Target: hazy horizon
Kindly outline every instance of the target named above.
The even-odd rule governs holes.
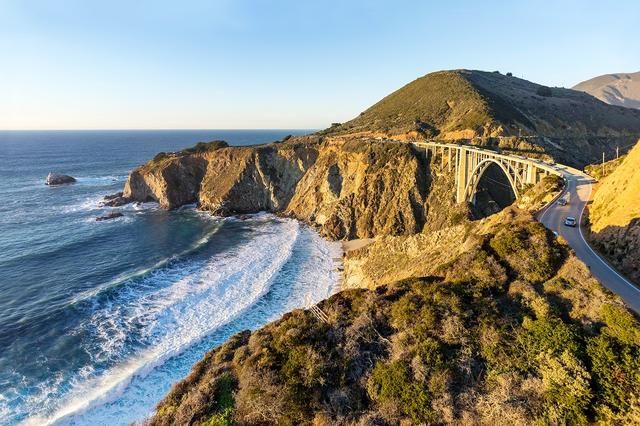
[[[383,97],[424,74],[439,70],[460,68],[512,72],[515,76],[550,86],[569,87],[597,75],[638,71],[640,64],[632,52],[639,51],[640,42],[635,35],[640,4],[626,0],[614,8],[594,1],[540,2],[533,4],[477,4],[468,0],[451,5],[406,1],[396,2],[392,8],[384,1],[310,4],[282,1],[263,4],[241,1],[190,1],[180,5],[143,1],[132,4],[122,1],[105,3],[70,0],[62,6],[50,2],[6,0],[0,8],[0,63],[4,71],[0,84],[0,130],[163,130],[236,129],[320,129],[352,118]]]

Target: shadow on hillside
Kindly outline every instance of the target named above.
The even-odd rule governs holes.
[[[628,225],[622,226],[608,226],[598,232],[588,232],[588,238],[593,247],[602,255],[614,266],[636,285],[640,286],[640,218],[634,218]]]

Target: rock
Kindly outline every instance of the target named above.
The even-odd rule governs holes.
[[[123,196],[123,192],[122,191],[114,194],[104,196],[104,200],[112,200],[117,198],[121,198]]]
[[[72,176],[54,173],[50,172],[47,177],[45,183],[47,185],[58,185],[74,183],[76,182],[76,179]]]
[[[96,220],[97,221],[101,221],[113,219],[124,216],[123,213],[117,212],[111,212],[106,215],[97,217]]]
[[[105,200],[101,204],[101,206],[112,207],[118,207],[129,203],[133,201],[131,198],[123,196],[123,192],[119,192],[117,193],[105,196],[103,200]]]

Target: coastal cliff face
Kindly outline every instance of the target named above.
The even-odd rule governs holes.
[[[177,157],[153,160],[145,165],[134,170],[130,175],[125,185],[122,197],[139,202],[158,201],[162,208],[171,209],[187,204],[195,202],[197,199],[201,182],[206,170],[206,160],[201,156],[195,155]]]
[[[591,239],[603,254],[628,277],[640,284],[640,218],[640,144],[635,146],[616,168],[607,176],[601,180],[593,199],[593,203],[589,210],[589,218],[591,226]]]
[[[433,179],[425,154],[404,143],[383,143],[367,140],[297,138],[290,142],[253,147],[224,147],[196,153],[177,153],[148,163],[132,172],[125,187],[123,197],[132,201],[158,201],[163,208],[175,208],[188,203],[198,202],[201,209],[220,215],[227,215],[267,211],[295,217],[316,227],[323,236],[333,239],[367,238],[379,235],[407,235],[422,231],[428,221],[429,211],[449,207],[454,208],[453,197],[449,191],[433,191],[439,198],[436,202],[430,197]]]

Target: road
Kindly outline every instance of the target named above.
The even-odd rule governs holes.
[[[593,179],[578,170],[558,165],[557,167],[563,174],[567,182],[563,195],[569,202],[564,206],[554,203],[538,215],[538,220],[551,230],[556,232],[563,237],[574,250],[578,258],[588,266],[592,274],[596,278],[607,288],[620,296],[631,309],[640,314],[640,289],[625,278],[611,266],[592,249],[586,241],[581,228],[583,213],[591,195]],[[569,227],[564,225],[564,219],[568,216],[572,216],[579,220],[579,227]]]

